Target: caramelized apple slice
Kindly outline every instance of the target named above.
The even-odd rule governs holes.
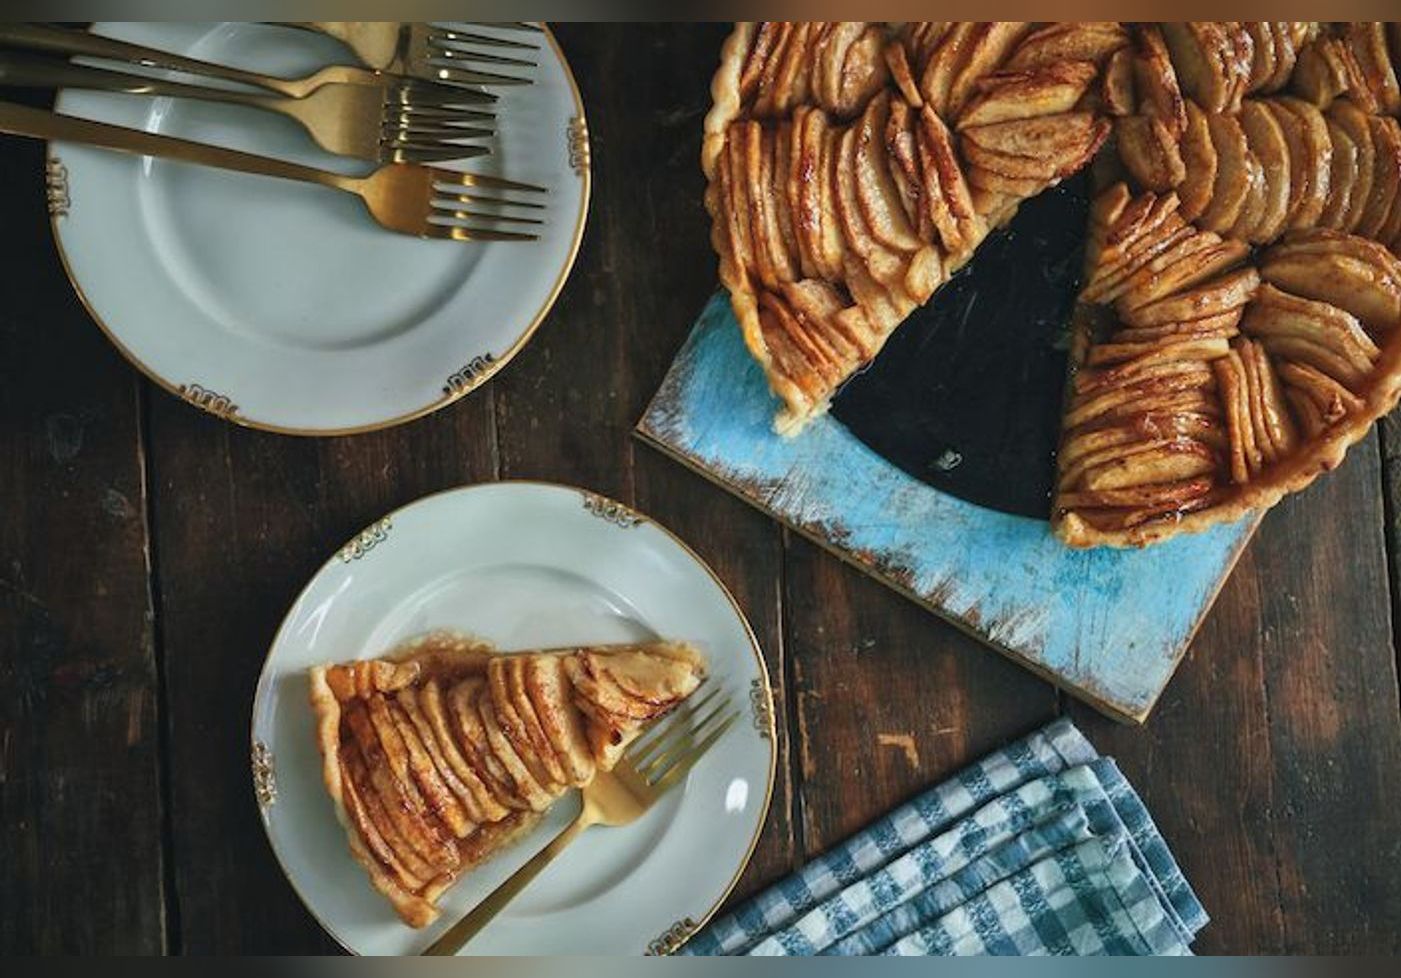
[[[1030,30],[1030,24],[1023,22],[982,22],[959,58],[957,71],[951,81],[946,104],[947,118],[958,118],[980,80],[998,69],[1018,43]]]
[[[751,46],[740,72],[739,83],[740,100],[746,103],[754,103],[761,76],[774,51],[787,36],[792,25],[782,22],[761,22],[756,29]]]
[[[1134,80],[1134,52],[1128,46],[1117,50],[1109,57],[1102,72],[1099,93],[1104,110],[1111,116],[1120,117],[1132,114],[1137,110],[1137,99]]]
[[[422,862],[412,867],[418,875],[429,877],[455,869],[460,861],[457,851],[451,839],[428,819],[422,798],[408,776],[406,755],[399,740],[393,739],[386,743],[371,720],[363,700],[346,705],[342,713],[343,730],[349,731],[351,741],[359,750],[367,777],[364,794],[374,793],[388,818],[382,831],[390,830],[404,840],[406,848],[396,850],[403,859],[415,857]],[[418,868],[426,868],[426,872],[417,872]]]
[[[1122,24],[1115,22],[1056,22],[1047,24],[1033,31],[1022,40],[1004,66],[1007,71],[1032,71],[1046,66],[1082,61],[1100,64],[1130,42]]]
[[[1217,165],[1211,198],[1205,210],[1199,215],[1197,222],[1202,228],[1224,233],[1236,222],[1249,192],[1251,174],[1247,160],[1248,148],[1243,128],[1234,116],[1217,113],[1207,114],[1207,123],[1213,145],[1216,151]]]
[[[900,98],[893,98],[890,102],[884,137],[884,145],[886,156],[890,163],[890,174],[898,193],[901,206],[917,237],[922,243],[934,239],[935,229],[929,207],[923,201],[924,188],[924,175],[921,170],[912,108]]]
[[[1184,253],[1180,259],[1175,255],[1154,268],[1154,274],[1129,281],[1116,302],[1116,308],[1122,316],[1155,300],[1209,280],[1242,262],[1250,250],[1247,244],[1236,240],[1211,240],[1214,236],[1204,233],[1198,236],[1204,243],[1195,244],[1190,253]]]
[[[1270,283],[1294,295],[1321,301],[1348,312],[1375,334],[1384,335],[1401,323],[1401,264],[1379,244],[1362,239],[1316,231],[1306,233],[1311,240],[1286,240],[1285,246],[1266,253],[1261,264],[1261,274]]]
[[[1323,114],[1313,105],[1295,97],[1282,97],[1273,102],[1277,120],[1284,120],[1290,113],[1300,123],[1299,134],[1302,138],[1303,160],[1295,159],[1291,144],[1291,175],[1301,168],[1305,178],[1305,188],[1297,211],[1293,213],[1291,227],[1315,227],[1328,199],[1331,170],[1332,148]],[[1281,121],[1281,130],[1285,131],[1286,125]]]
[[[1262,94],[1275,92],[1287,85],[1297,60],[1298,51],[1305,39],[1304,33],[1300,32],[1296,35],[1292,24],[1285,22],[1262,22],[1271,40],[1274,65],[1272,73],[1259,89]]]
[[[1252,43],[1252,56],[1251,69],[1246,82],[1245,90],[1247,94],[1265,90],[1276,73],[1275,35],[1269,22],[1242,22],[1241,26],[1250,36]]]
[[[1359,175],[1358,148],[1350,135],[1332,117],[1328,116],[1326,122],[1333,151],[1330,174],[1329,194],[1319,221],[1320,226],[1333,229],[1344,229]]]
[[[1367,237],[1376,237],[1385,225],[1397,195],[1398,181],[1401,177],[1401,130],[1394,119],[1369,116],[1368,121],[1374,154],[1373,180],[1369,197],[1356,230],[1357,234]]]
[[[882,51],[885,43],[884,29],[876,25],[868,25],[848,49],[841,71],[836,110],[844,116],[853,116],[859,113],[868,101],[885,86],[888,75]]]
[[[541,725],[564,769],[570,783],[577,786],[588,783],[594,776],[595,763],[585,738],[582,722],[570,694],[562,660],[559,656],[525,656],[523,666],[526,689]]]
[[[1290,151],[1283,132],[1273,113],[1256,100],[1247,98],[1243,103],[1240,119],[1250,150],[1260,164],[1264,182],[1263,206],[1254,224],[1244,236],[1249,241],[1259,243],[1272,240],[1283,231],[1288,217],[1289,198],[1291,186]]]
[[[1207,117],[1194,102],[1186,102],[1187,124],[1180,149],[1184,166],[1184,177],[1177,190],[1181,200],[1181,215],[1188,220],[1196,220],[1207,208],[1213,197],[1218,162],[1217,153],[1209,128]]]
[[[1254,268],[1245,267],[1190,288],[1176,291],[1168,296],[1133,309],[1121,311],[1121,317],[1126,326],[1149,327],[1185,322],[1219,315],[1240,309],[1256,295],[1260,281],[1260,275]]]
[[[758,275],[757,250],[751,227],[752,210],[749,199],[746,160],[748,128],[743,124],[735,124],[730,127],[724,153],[718,168],[720,208],[722,213],[722,240],[726,246],[742,288],[749,289],[750,277]]]
[[[1208,360],[1225,355],[1230,346],[1224,336],[1178,335],[1142,342],[1127,342],[1117,341],[1095,345],[1090,350],[1085,363],[1090,367],[1113,367],[1099,378],[1109,383],[1129,380],[1141,373],[1148,367],[1156,364],[1173,362],[1185,359]]]
[[[1067,112],[1071,111],[1082,98],[1096,74],[1097,69],[1092,62],[1069,62],[1042,67],[1034,72],[1001,72],[988,75],[978,80],[976,93],[958,118],[957,129]]]
[[[1176,22],[1162,24],[1162,30],[1180,84],[1184,92],[1211,114],[1230,110],[1232,98],[1237,90],[1237,74],[1244,74],[1248,77],[1248,65],[1240,65],[1225,24],[1221,22]]]
[[[1138,111],[1158,118],[1173,138],[1180,138],[1187,126],[1185,103],[1177,74],[1172,64],[1169,51],[1161,31],[1157,26],[1149,24],[1139,28],[1134,59],[1132,63]]]
[[[1401,91],[1387,46],[1384,23],[1376,22],[1349,22],[1343,29],[1343,39],[1351,51],[1359,67],[1361,78],[1376,103],[1377,111],[1389,115],[1401,112]]]
[[[1347,61],[1352,60],[1350,54],[1338,39],[1330,37],[1319,37],[1299,50],[1296,64],[1290,78],[1290,88],[1295,94],[1321,109],[1329,108],[1337,98],[1348,91],[1355,68],[1350,71]]]
[[[1103,492],[1191,479],[1212,473],[1217,467],[1216,455],[1202,443],[1183,438],[1159,443],[1152,443],[1147,447],[1085,469],[1079,480],[1084,492]]]
[[[1129,528],[1159,517],[1186,512],[1195,506],[1205,505],[1215,487],[1213,478],[1199,477],[1175,482],[1136,486],[1123,489],[1064,493],[1057,500],[1058,509],[1079,511],[1097,527],[1104,530]],[[1095,511],[1103,509],[1118,510],[1107,514]]]
[[[976,22],[956,22],[942,37],[931,52],[920,79],[920,92],[925,103],[942,118],[951,118],[950,105],[950,95],[954,80],[961,66],[961,61],[966,51],[971,49],[984,26]]]
[[[873,278],[890,288],[899,287],[903,279],[905,263],[898,254],[884,247],[873,236],[861,209],[857,187],[856,149],[858,136],[855,128],[849,128],[842,133],[839,143],[839,155],[834,166],[837,191],[837,212],[847,247],[865,264]]]
[[[425,742],[406,711],[397,701],[392,703],[381,696],[372,698],[369,702],[371,713],[377,728],[382,724],[392,725],[407,754],[408,769],[428,808],[447,825],[455,837],[462,838],[476,829],[477,823],[470,815],[447,780],[452,777],[450,770],[442,774],[435,756],[438,752],[427,747],[432,740]]]
[[[1248,334],[1259,337],[1296,337],[1331,349],[1346,360],[1356,378],[1365,375],[1380,355],[1380,351],[1354,315],[1328,302],[1300,296],[1280,289],[1268,282],[1262,284],[1244,318],[1241,328]]]
[[[853,159],[855,167],[855,185],[857,200],[866,224],[877,241],[897,251],[910,252],[918,250],[923,243],[916,235],[907,218],[892,177],[891,165],[885,151],[885,133],[889,116],[889,95],[883,95],[871,100],[855,129]]]
[[[527,809],[529,805],[519,792],[505,767],[489,748],[487,736],[479,709],[479,700],[485,689],[485,679],[473,678],[457,683],[445,693],[446,705],[453,723],[460,751],[478,777],[488,788],[498,804],[507,809]]]
[[[1115,124],[1115,135],[1120,158],[1139,185],[1146,189],[1159,192],[1171,190],[1185,179],[1186,171],[1177,140],[1162,120],[1154,115],[1131,115],[1118,119]]]
[[[878,344],[868,328],[856,333],[851,330],[852,319],[840,316],[847,308],[843,299],[831,284],[815,280],[785,284],[782,294],[791,313],[805,332],[820,338],[833,353],[834,360],[844,376],[873,354]],[[857,325],[865,324],[863,319]]]
[[[1231,338],[1238,334],[1238,325],[1244,309],[1235,309],[1199,319],[1151,327],[1132,327],[1116,331],[1108,342],[1114,344],[1150,344],[1173,338],[1188,339]]]
[[[503,730],[489,689],[483,689],[479,695],[477,706],[489,751],[503,767],[529,809],[536,812],[543,812],[554,801],[554,795],[538,782],[510,739]]]
[[[1349,137],[1357,147],[1357,175],[1350,197],[1347,211],[1343,218],[1339,230],[1351,232],[1357,230],[1369,205],[1373,188],[1376,156],[1368,116],[1347,100],[1340,100],[1329,106],[1328,119]]]
[[[488,679],[496,717],[516,752],[540,786],[554,795],[566,787],[566,777],[540,727],[532,706],[524,693],[522,656],[496,656],[488,669]]]
[[[815,179],[816,193],[806,197],[801,219],[812,227],[820,228],[815,255],[823,277],[833,281],[841,280],[846,262],[847,248],[839,212],[839,191],[836,173],[840,158],[839,149],[842,130],[828,127],[824,113],[818,111],[808,116],[806,121],[813,130],[809,137],[820,149],[819,167]]]
[[[468,790],[476,804],[477,811],[476,820],[480,822],[496,821],[506,816],[509,809],[501,804],[478,772],[459,749],[452,728],[456,721],[451,719],[439,684],[430,678],[417,690],[417,702],[433,731],[434,737],[458,780]]]
[[[1215,384],[1209,364],[1185,363],[1178,366],[1175,371],[1162,371],[1137,383],[1095,392],[1090,396],[1079,396],[1072,403],[1063,420],[1063,427],[1068,431],[1102,417],[1115,417],[1123,413],[1135,414],[1157,409],[1166,410],[1169,404],[1193,410],[1209,408],[1209,402],[1199,402],[1193,398],[1178,399],[1173,396]]]
[[[1229,440],[1229,462],[1232,481],[1238,484],[1246,484],[1263,466],[1263,458],[1255,439],[1255,433],[1249,410],[1246,380],[1238,354],[1232,350],[1230,355],[1217,361],[1213,364],[1226,417]]]
[[[915,107],[921,106],[923,101],[910,64],[907,49],[901,40],[892,40],[886,44],[883,53],[888,70],[902,97],[907,103]]]
[[[789,48],[801,25],[788,22],[776,23],[777,35],[761,69],[753,95],[752,110],[754,115],[762,117],[773,117],[778,111],[775,97],[778,93],[780,83],[779,78]]]
[[[1286,396],[1292,391],[1297,391],[1316,407],[1316,418],[1324,426],[1335,424],[1351,413],[1360,413],[1364,408],[1364,402],[1331,376],[1307,363],[1295,362],[1285,359],[1277,367],[1280,379],[1286,386]],[[1298,409],[1299,403],[1290,396],[1290,403]]]
[[[780,117],[789,117],[794,107],[807,101],[810,95],[811,73],[810,47],[816,31],[822,25],[812,22],[800,22],[795,24],[785,48],[782,59],[774,76],[772,90],[764,94],[770,98],[773,112]],[[756,114],[760,111],[756,105]]]
[[[820,105],[840,118],[852,114],[852,109],[843,102],[844,71],[850,50],[867,31],[868,22],[837,22],[816,44],[814,52],[813,91]]]
[[[1298,435],[1287,406],[1280,383],[1273,366],[1261,345],[1248,339],[1243,339],[1239,346],[1240,355],[1252,382],[1260,385],[1261,418],[1264,430],[1277,458],[1283,458],[1294,451],[1298,442]]]
[[[985,226],[974,207],[969,189],[954,149],[951,131],[927,104],[920,112],[917,121],[917,143],[925,184],[924,198],[945,249],[951,257],[969,254],[985,232]]]

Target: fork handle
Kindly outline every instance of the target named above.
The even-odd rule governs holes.
[[[422,953],[428,956],[452,956],[493,919],[575,839],[593,824],[586,807],[577,818],[554,839],[494,890],[465,916]]]
[[[303,165],[226,148],[59,114],[16,104],[0,102],[0,133],[50,140],[70,141],[118,151],[204,165],[247,173],[300,181],[356,193],[358,179]]]
[[[379,71],[386,71],[394,62],[400,43],[397,31],[385,31],[383,22],[314,22],[296,22],[289,25],[321,33],[338,40],[355,54],[366,67]]]
[[[0,50],[0,87],[62,87],[113,92],[137,95],[178,97],[236,104],[260,108],[272,108],[276,96],[193,85],[130,73],[100,68],[13,51]]]
[[[72,56],[76,55],[100,58],[218,78],[249,85],[294,98],[304,97],[309,91],[295,80],[273,77],[229,66],[192,58],[79,30],[24,23],[0,24],[0,45],[14,46]]]

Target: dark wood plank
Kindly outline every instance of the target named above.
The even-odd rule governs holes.
[[[1395,923],[1401,916],[1401,808],[1384,800],[1401,797],[1401,733],[1384,548],[1379,454],[1375,434],[1351,451],[1342,469],[1273,509],[1232,577],[1183,666],[1144,730],[1116,727],[1076,706],[1071,711],[1100,749],[1115,755],[1143,796],[1213,919],[1198,948],[1205,953],[1395,954],[1401,943]]]
[[[0,747],[0,953],[159,953],[165,946],[157,675],[151,623],[139,385],[137,377],[91,323],[64,275],[48,229],[42,145],[8,140],[0,144],[0,261],[6,281],[0,315],[0,500]]]
[[[781,710],[783,669],[778,597],[781,568],[780,530],[760,514],[635,441],[630,433],[715,284],[715,260],[709,245],[709,221],[701,201],[705,183],[699,169],[701,119],[709,106],[709,78],[727,27],[720,25],[560,25],[559,37],[581,87],[590,123],[594,182],[592,212],[578,264],[551,318],[496,386],[503,476],[541,478],[582,485],[634,504],[688,541],[734,592],[763,646]],[[780,738],[781,763],[770,815],[760,847],[735,893],[743,896],[793,868],[786,738]]]
[[[264,835],[252,797],[249,769],[249,708],[266,650],[295,595],[326,557],[355,533],[386,512],[427,493],[494,476],[492,408],[489,395],[479,392],[431,417],[391,431],[340,439],[299,439],[234,428],[158,391],[152,395],[153,490],[169,717],[176,885],[181,909],[181,948],[192,953],[275,953],[335,950],[281,875]]]
[[[1382,456],[1383,498],[1386,523],[1386,538],[1393,635],[1397,650],[1397,670],[1401,674],[1401,641],[1395,641],[1395,636],[1401,633],[1401,419],[1394,414],[1383,418],[1379,423],[1379,433]]]
[[[1051,720],[1058,709],[1055,689],[901,596],[796,535],[790,533],[785,570],[785,635],[790,668],[793,735],[798,758],[800,835],[805,855],[811,858],[903,801],[991,750]]]

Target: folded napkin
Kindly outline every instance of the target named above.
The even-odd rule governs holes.
[[[1208,918],[1142,803],[1112,760],[1101,757],[1067,718],[997,752],[894,811],[694,936],[678,953],[780,955],[847,954],[936,955],[993,954],[1190,954],[1189,945]]]

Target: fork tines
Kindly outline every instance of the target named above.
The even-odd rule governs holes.
[[[539,50],[537,45],[476,31],[462,31],[452,27],[429,23],[415,23],[409,28],[406,61],[424,75],[443,82],[465,85],[506,85],[531,84],[531,78],[478,68],[474,65],[532,70],[537,63],[522,57],[515,57],[515,53]],[[498,49],[482,51],[478,47]],[[502,53],[503,48],[513,54]]]
[[[625,750],[625,757],[635,773],[654,791],[660,793],[675,785],[728,729],[740,716],[729,695],[717,686],[705,695],[685,705]]]
[[[504,195],[513,192],[519,194],[548,193],[546,188],[486,175],[436,169],[432,173],[432,214],[428,236],[458,240],[486,240],[519,241],[538,240],[539,235],[530,232],[529,228],[542,226],[545,222],[540,218],[511,213],[507,210],[543,211],[544,204]],[[511,230],[510,226],[525,226],[523,230]],[[482,189],[496,193],[481,193]]]

